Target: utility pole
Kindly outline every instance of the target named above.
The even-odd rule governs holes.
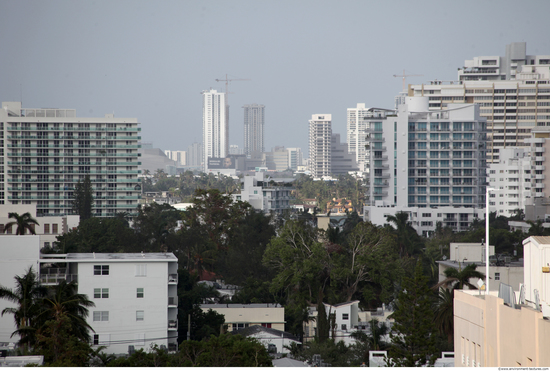
[[[215,79],[216,82],[220,82],[225,81],[225,91],[226,95],[225,100],[225,116],[226,114],[225,127],[226,137],[225,142],[225,146],[227,153],[224,154],[224,157],[228,155],[229,153],[229,101],[228,97],[229,99],[228,93],[229,95],[228,86],[230,81],[250,81],[250,79],[243,79],[239,78],[229,79],[227,74],[226,74],[224,79]]]

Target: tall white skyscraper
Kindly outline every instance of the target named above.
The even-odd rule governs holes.
[[[226,94],[212,90],[202,92],[203,98],[203,138],[204,160],[205,168],[207,170],[208,158],[216,158],[227,157],[229,148],[227,111],[226,108]]]
[[[264,105],[254,104],[244,105],[244,154],[248,156],[254,153],[260,153],[265,151],[264,146]]]
[[[310,168],[311,173],[314,178],[318,178],[331,175],[331,137],[332,133],[331,124],[331,114],[314,114],[309,122],[309,146]]]
[[[355,154],[355,158],[361,170],[364,170],[365,165],[369,158],[369,150],[366,149],[366,137],[368,136],[367,131],[370,121],[365,119],[370,110],[366,108],[364,103],[358,103],[356,108],[347,108],[347,140],[349,153]]]

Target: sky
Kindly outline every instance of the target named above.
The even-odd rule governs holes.
[[[364,102],[367,107],[394,108],[394,98],[402,89],[402,78],[393,75],[409,74],[406,83],[418,84],[436,80],[456,80],[458,67],[476,56],[504,56],[506,44],[525,41],[528,55],[550,55],[550,41],[547,28],[550,1],[468,0],[457,1],[429,0],[406,1],[240,0],[162,1],[118,0],[58,1],[0,0],[0,101],[22,101],[23,108],[75,108],[79,117],[100,117],[113,112],[117,118],[137,118],[142,128],[142,139],[164,150],[184,150],[194,142],[202,142],[202,91],[212,89],[225,92],[225,83],[215,80],[235,79],[229,83],[230,125],[230,144],[243,145],[243,104],[265,104],[265,151],[275,146],[300,147],[308,157],[308,122],[314,114],[332,114],[332,130],[346,140],[346,110]]]

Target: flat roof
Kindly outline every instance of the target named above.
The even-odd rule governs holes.
[[[153,253],[79,253],[57,254],[41,254],[40,259],[42,261],[84,261],[93,260],[97,261],[118,260],[124,260],[131,261],[129,260],[166,261],[177,261],[177,257],[172,253],[164,253],[157,252]]]

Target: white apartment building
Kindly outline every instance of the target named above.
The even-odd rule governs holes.
[[[103,345],[108,348],[104,352],[118,354],[127,353],[131,345],[136,350],[140,348],[150,349],[151,344],[163,345],[172,350],[177,350],[177,281],[177,258],[171,253],[111,254],[40,254],[40,235],[0,235],[0,283],[9,288],[15,288],[14,276],[23,276],[29,267],[32,267],[42,285],[54,285],[64,280],[78,282],[78,293],[87,295],[96,305],[89,309],[88,323],[96,332],[90,334],[94,345]],[[9,338],[15,329],[14,317],[8,314],[0,317],[0,342],[18,342],[18,337]],[[0,311],[7,307],[14,307],[14,303],[0,299]]]
[[[368,198],[369,203],[364,209],[364,219],[380,225],[386,223],[386,215],[394,215],[399,211],[408,212],[413,225],[419,233],[426,234],[434,230],[438,221],[444,225],[458,231],[467,229],[473,220],[483,216],[485,205],[486,164],[485,159],[485,121],[479,114],[479,107],[472,105],[453,105],[444,111],[432,112],[428,111],[428,99],[424,97],[407,97],[407,105],[400,105],[398,111],[375,111],[378,117],[373,117],[369,131],[369,144],[371,152]]]
[[[21,205],[35,204],[37,208],[37,216],[61,216],[74,214],[72,204],[74,187],[78,181],[83,181],[85,176],[89,174],[94,190],[95,203],[92,214],[100,217],[113,216],[117,213],[125,212],[132,216],[136,215],[141,191],[141,179],[138,178],[140,129],[136,118],[114,118],[114,114],[108,114],[103,118],[77,118],[75,109],[36,109],[22,108],[20,102],[3,102],[0,111],[0,204]]]
[[[248,156],[255,155],[255,156],[265,151],[264,142],[265,106],[258,104],[249,104],[243,106],[244,112],[244,154]]]
[[[280,184],[269,184],[270,179],[265,172],[257,172],[253,176],[244,176],[243,185],[240,193],[233,194],[231,195],[234,200],[245,201],[251,204],[254,209],[261,210],[265,213],[281,213],[283,210],[290,209],[290,201],[292,188],[281,183],[281,179],[271,179]]]
[[[167,157],[172,160],[177,162],[177,164],[183,166],[187,165],[187,152],[185,151],[165,150],[164,152]]]
[[[88,253],[78,254],[41,255],[39,260],[40,282],[45,285],[54,285],[63,280],[78,282],[78,293],[87,295],[89,299],[94,301],[95,307],[89,309],[88,323],[95,331],[92,335],[93,345],[106,346],[106,353],[120,354],[139,349],[149,350],[153,343],[171,350],[177,350],[178,325],[177,320],[178,303],[177,290],[177,259],[173,253],[131,253],[105,254]]]
[[[347,108],[347,140],[349,153],[355,154],[355,159],[359,167],[360,171],[364,171],[367,165],[366,163],[370,156],[369,150],[364,146],[367,144],[366,139],[368,135],[367,130],[369,127],[370,122],[367,118],[372,110],[371,108],[366,108],[364,103],[357,103],[357,108]]]
[[[433,81],[429,84],[413,85],[409,86],[408,95],[429,97],[429,110],[445,110],[450,103],[476,103],[481,107],[480,114],[487,119],[488,137],[487,153],[489,162],[494,162],[499,159],[499,153],[503,148],[528,146],[524,140],[530,137],[530,132],[536,126],[550,126],[550,55],[542,55],[538,56],[526,55],[526,42],[507,44],[505,57],[476,57],[472,60],[466,60],[464,66],[458,70],[458,81],[443,85],[441,81]]]
[[[229,132],[226,101],[226,94],[217,92],[217,90],[202,91],[203,99],[203,145],[204,155],[203,159],[205,166],[205,173],[209,169],[207,168],[208,158],[222,158],[228,156],[229,146]]]
[[[497,216],[502,216],[509,217],[515,214],[515,209],[522,209],[525,213],[526,205],[532,204],[531,195],[531,152],[526,148],[513,147],[500,150],[499,158],[488,166],[489,170],[488,181],[490,187],[499,191],[490,193],[490,198],[489,207],[491,212],[497,212]]]
[[[309,153],[310,169],[311,175],[315,178],[319,178],[331,175],[331,142],[332,132],[331,123],[332,119],[331,114],[314,114],[309,122]]]

